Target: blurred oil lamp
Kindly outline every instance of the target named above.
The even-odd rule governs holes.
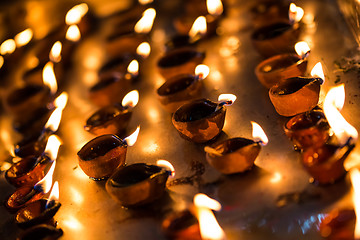
[[[206,78],[210,71],[209,67],[205,65],[201,64],[195,68],[195,75],[179,75],[169,79],[157,89],[157,94],[158,98],[164,109],[171,113],[175,112],[180,106],[192,100],[196,99],[201,98],[202,86],[202,80]]]
[[[102,180],[107,178],[112,175],[117,168],[125,164],[126,157],[127,147],[134,145],[137,139],[140,130],[140,126],[134,132],[123,140],[115,135],[109,134],[99,136],[91,140],[83,146],[77,154],[78,155],[79,165],[86,175],[88,175],[91,179],[96,180]]]
[[[63,233],[62,229],[46,224],[39,224],[27,229],[19,235],[19,237],[15,240],[25,240],[40,239],[38,240],[48,239],[55,240],[59,238],[63,235]]]
[[[133,81],[136,81],[139,75],[139,62],[135,59],[129,63],[129,64],[127,68],[127,73],[125,75],[125,79]]]
[[[293,3],[291,3],[289,7],[289,19],[291,23],[295,23],[300,22],[304,15],[304,10],[300,7]]]
[[[140,43],[136,49],[136,54],[140,56],[144,59],[145,59],[149,56],[151,51],[151,47],[149,43],[147,42],[142,42],[141,45]]]
[[[100,109],[90,116],[86,122],[84,129],[89,132],[96,135],[112,134],[117,135],[120,133],[124,132],[128,125],[131,117],[133,109],[137,104],[139,100],[139,94],[137,90],[133,90],[126,95],[123,99],[121,104],[117,103],[104,107]]]
[[[61,55],[62,47],[62,43],[60,41],[56,41],[52,47],[49,54],[49,59],[53,62],[57,63],[61,61]]]
[[[14,39],[9,39],[5,40],[5,41],[1,43],[0,48],[0,54],[4,56],[4,55],[11,54],[16,50],[16,43]]]
[[[271,88],[275,84],[288,78],[302,76],[306,71],[308,61],[307,58],[310,52],[310,48],[306,42],[302,41],[295,44],[295,49],[298,54],[283,54],[274,56],[267,59],[258,64],[255,70],[256,75],[261,84],[267,88]]]
[[[254,27],[261,27],[267,25],[268,25],[281,21],[288,20],[289,16],[289,3],[285,1],[262,0],[262,1],[255,2],[253,7],[251,7],[250,11],[252,18],[252,22]]]
[[[236,96],[232,94],[221,94],[218,99],[218,102],[214,102],[207,99],[201,99],[192,101],[183,105],[176,110],[172,117],[172,122],[174,126],[177,130],[180,136],[185,139],[197,143],[203,143],[211,140],[217,137],[221,132],[224,124],[226,111],[226,106],[231,106],[236,99]]]
[[[136,24],[134,28],[134,31],[139,34],[145,34],[149,33],[152,29],[153,25],[156,15],[156,10],[152,8],[147,8],[143,13],[143,14],[141,18]]]
[[[81,34],[79,29],[77,25],[70,25],[67,31],[66,32],[66,39],[72,42],[78,42],[81,38]]]
[[[90,12],[89,13],[89,8],[87,4],[86,3],[82,3],[77,5],[76,5],[70,9],[67,13],[65,17],[65,23],[70,26],[70,25],[74,25],[76,24],[79,28],[80,32],[84,35],[89,32],[89,31],[91,27],[94,23],[93,18]]]
[[[115,74],[120,75],[126,73],[129,64],[134,58],[134,56],[126,54],[124,55],[118,56],[109,60],[99,69],[99,73],[98,74],[100,79],[98,80],[102,81],[102,80],[112,76]]]
[[[142,163],[137,163],[121,167],[110,177],[106,183],[106,190],[114,200],[118,202],[125,207],[135,207],[144,205],[153,202],[161,197],[165,191],[166,182],[169,176],[174,171],[172,166],[168,161],[166,167],[163,167],[164,161],[161,161],[161,166]]]
[[[344,176],[346,172],[344,168],[344,161],[354,147],[358,136],[357,130],[344,119],[339,110],[342,108],[345,100],[345,94],[344,85],[342,84],[338,86],[331,88],[325,97],[324,106],[324,113],[333,133],[326,143],[320,146],[313,146],[308,148],[303,152],[302,157],[303,165],[315,182],[322,184],[332,183]]]
[[[206,153],[206,158],[209,164],[220,172],[226,174],[231,174],[243,172],[251,169],[261,149],[261,145],[265,146],[268,142],[267,137],[261,127],[256,122],[251,122],[253,129],[253,133],[252,133],[254,140],[243,138],[234,138],[228,139],[219,143],[214,143],[211,147],[207,146],[204,149]]]
[[[283,116],[293,116],[305,112],[309,111],[315,107],[318,103],[320,90],[320,86],[323,84],[325,79],[321,64],[319,61],[314,67],[311,72],[312,77],[308,78],[302,77],[294,77],[286,79],[276,84],[270,88],[269,92],[269,96],[272,103],[277,113]]]

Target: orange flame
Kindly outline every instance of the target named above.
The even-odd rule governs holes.
[[[127,143],[128,146],[133,146],[136,142],[139,134],[140,128],[140,126],[138,126],[136,130],[130,135],[123,140]]]
[[[207,0],[206,3],[209,14],[218,16],[222,14],[223,12],[223,5],[221,0]]]
[[[51,49],[51,50],[49,54],[49,59],[53,62],[60,62],[61,58],[62,44],[60,41],[56,41],[58,42],[55,42]]]
[[[199,79],[204,79],[208,76],[210,72],[210,68],[206,65],[204,64],[200,64],[196,66],[195,71],[195,75],[199,77]]]
[[[48,155],[50,159],[55,160],[57,157],[59,149],[62,143],[60,138],[59,137],[55,135],[51,135],[48,139],[48,141],[44,152]]]
[[[0,54],[3,55],[10,54],[14,52],[16,48],[16,44],[15,40],[12,39],[8,39],[6,40],[1,44],[0,49]]]
[[[141,5],[145,5],[149,4],[153,2],[153,0],[138,0],[138,1]]]
[[[235,101],[237,97],[235,96],[237,95],[231,94],[221,94],[220,96],[219,94],[218,100],[220,105],[231,106]]]
[[[55,99],[54,104],[56,107],[56,108],[50,116],[48,120],[45,125],[46,130],[47,129],[49,129],[54,132],[55,132],[58,130],[62,117],[62,113],[67,103],[68,97],[67,93],[62,93],[60,96]]]
[[[17,47],[21,47],[27,45],[31,40],[33,36],[33,31],[29,28],[17,34],[14,38],[15,42]]]
[[[50,202],[57,201],[59,200],[59,190],[58,181],[55,181],[55,182],[50,193],[49,198],[47,201],[46,206],[46,208],[52,203]]]
[[[66,33],[66,39],[70,41],[75,42],[79,41],[81,38],[81,34],[79,29],[77,25],[70,25]]]
[[[268,139],[264,131],[260,125],[258,123],[251,121],[252,127],[253,128],[252,135],[254,139],[255,142],[259,142],[260,144],[264,146],[267,145],[268,141]]]
[[[139,62],[135,59],[133,60],[132,60],[128,66],[127,71],[129,73],[133,76],[134,76],[134,77],[138,75],[139,69]]]
[[[65,19],[66,24],[69,25],[78,24],[86,13],[88,12],[88,5],[85,3],[81,3],[71,8],[67,13]]]
[[[139,92],[136,90],[134,90],[130,92],[125,95],[122,101],[122,106],[126,107],[130,107],[132,108],[136,106],[139,100]]]
[[[68,94],[65,92],[61,93],[54,101],[54,104],[56,107],[61,109],[62,110],[66,107],[68,99]]]
[[[55,169],[56,163],[56,161],[54,160],[49,170],[42,180],[35,184],[34,189],[37,189],[44,193],[48,193],[50,191],[52,184],[53,178],[53,174]]]
[[[57,91],[57,82],[54,70],[54,64],[51,62],[47,62],[43,69],[42,75],[44,84],[48,86],[49,87],[52,94],[55,94]]]
[[[134,28],[135,32],[137,33],[141,33],[145,34],[150,32],[152,28],[156,15],[156,10],[153,8],[148,8],[148,9],[144,11],[142,17],[136,24]]]
[[[359,169],[355,168],[350,170],[350,176],[354,194],[353,195],[354,208],[356,215],[356,221],[354,235],[354,239],[360,239],[360,173]]]
[[[297,6],[293,3],[291,3],[289,9],[289,18],[290,22],[297,22],[301,21],[301,20],[304,15],[304,10],[300,7]]]
[[[306,41],[299,41],[301,42],[297,42],[294,47],[297,54],[303,58],[305,58],[310,51],[310,48]]]
[[[194,22],[188,34],[191,39],[195,39],[198,35],[202,36],[206,34],[207,30],[207,25],[206,18],[203,16],[199,16]]]
[[[150,44],[148,42],[145,42],[141,43],[138,47],[137,46],[136,53],[144,58],[146,58],[150,55],[151,49]]]
[[[323,81],[322,85],[325,81],[325,78],[321,62],[318,62],[313,68],[311,71],[311,76],[316,77],[318,77],[322,79]]]
[[[167,171],[171,172],[170,177],[173,177],[171,178],[175,177],[175,169],[171,163],[169,161],[165,160],[157,160],[156,164],[157,166],[165,168]]]

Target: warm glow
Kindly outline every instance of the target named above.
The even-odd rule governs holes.
[[[195,75],[199,77],[199,79],[204,79],[208,76],[210,72],[210,68],[206,65],[202,64],[200,64],[196,66],[195,71]]]
[[[81,38],[81,34],[79,29],[77,25],[70,25],[66,33],[66,39],[70,41],[75,42],[79,41]]]
[[[55,181],[46,204],[46,208],[47,208],[49,204],[53,201],[58,201],[59,199],[59,188],[58,181]]]
[[[290,22],[299,22],[302,18],[304,15],[304,10],[300,7],[297,6],[293,3],[291,3],[289,9],[289,18]]]
[[[137,46],[136,53],[144,58],[146,58],[150,55],[151,49],[150,44],[148,42],[145,42],[141,43],[138,47]]]
[[[139,92],[136,90],[134,90],[130,92],[125,95],[122,101],[122,106],[126,107],[130,107],[132,108],[136,106],[139,100]]]
[[[221,0],[207,0],[206,2],[208,13],[209,11],[209,14],[213,15],[217,15],[217,16],[222,14],[223,12],[223,5]]]
[[[138,0],[138,2],[142,5],[144,5],[149,4],[153,2],[153,0]]]
[[[142,17],[136,24],[134,28],[135,32],[137,33],[141,33],[145,34],[150,32],[152,28],[156,15],[156,10],[152,8],[148,8],[148,9],[144,11]]]
[[[216,150],[216,149],[209,146],[205,146],[204,149],[205,152],[209,154],[212,154],[218,156],[222,156],[222,153]]]
[[[84,198],[82,194],[75,188],[70,186],[69,188],[68,186],[68,190],[70,191],[72,197],[71,198],[72,202],[76,203],[76,204],[80,205],[84,202]]]
[[[199,193],[194,196],[194,203],[196,207],[203,207],[214,210],[219,211],[221,210],[221,204],[217,201],[211,198],[204,194]]]
[[[0,172],[3,172],[8,170],[12,165],[11,163],[7,162],[3,162],[0,166]]]
[[[49,61],[44,67],[43,69],[42,76],[44,84],[48,86],[49,87],[52,94],[55,94],[57,91],[57,82],[54,70],[54,65],[53,63]]]
[[[4,63],[4,59],[1,55],[0,57],[0,69],[3,65]]]
[[[235,101],[237,97],[235,96],[237,95],[231,94],[221,94],[220,96],[219,94],[218,101],[219,101],[221,105],[229,106],[233,104]]]
[[[353,196],[354,208],[356,216],[356,221],[354,235],[354,239],[360,239],[360,173],[359,169],[355,168],[350,171],[350,176],[353,188]]]
[[[123,140],[127,143],[128,146],[133,146],[136,142],[139,134],[140,128],[140,126],[138,126],[136,130],[130,135]]]
[[[133,76],[137,76],[139,71],[139,62],[135,59],[131,61],[127,68],[127,72],[131,74]]]
[[[12,135],[9,129],[2,127],[0,134],[1,139],[3,147],[7,150],[8,150],[9,154],[13,157],[15,157],[14,146],[12,139],[13,139]]]
[[[165,168],[166,170],[170,172],[170,177],[173,177],[171,178],[175,177],[175,169],[171,163],[169,161],[165,160],[157,160],[156,164],[157,166]]]
[[[51,135],[48,139],[46,147],[44,152],[48,155],[51,160],[55,160],[57,157],[59,149],[62,143],[62,142],[59,137],[55,135]]]
[[[294,47],[297,54],[303,58],[307,57],[308,53],[310,52],[310,48],[308,44],[306,43],[308,42],[302,41],[301,42],[297,42]]]
[[[68,94],[65,92],[61,93],[54,101],[54,105],[58,108],[62,109],[62,110],[66,107],[68,100]]]
[[[323,81],[322,85],[325,81],[325,78],[321,62],[318,62],[313,68],[311,71],[311,76],[314,77],[318,77],[322,79]]]
[[[15,42],[17,47],[21,47],[24,46],[30,42],[33,36],[33,31],[29,28],[17,34],[14,38]]]
[[[82,223],[77,219],[73,216],[71,214],[67,214],[69,215],[66,215],[66,219],[65,219],[61,221],[62,225],[64,225],[69,228],[73,230],[78,231],[82,230],[84,227]]]
[[[276,183],[280,182],[281,178],[282,180],[282,176],[279,172],[275,172],[271,179],[270,180],[271,183]]]
[[[49,170],[42,180],[35,184],[34,189],[35,189],[44,193],[48,193],[50,190],[52,185],[53,179],[53,174],[55,169],[56,163],[56,161],[54,160]]]
[[[204,16],[199,16],[194,22],[188,34],[191,39],[195,39],[198,35],[202,36],[206,34],[207,30],[207,26],[206,19]]]
[[[51,49],[49,56],[49,59],[53,62],[60,62],[61,58],[62,44],[60,41],[56,41],[58,42],[55,42]]]
[[[10,54],[14,52],[16,48],[16,45],[15,40],[11,39],[7,39],[9,40],[5,40],[1,45],[0,48],[0,53],[1,55]]]
[[[268,141],[268,139],[264,131],[260,125],[258,123],[251,121],[252,127],[252,135],[255,142],[259,142],[260,144],[264,146],[267,145]]]
[[[78,24],[81,20],[84,15],[88,12],[88,6],[86,3],[82,3],[82,4],[77,5],[72,8],[67,12],[65,20],[66,24],[69,25]]]

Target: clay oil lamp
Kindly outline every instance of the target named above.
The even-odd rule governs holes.
[[[260,27],[271,24],[288,19],[289,15],[289,3],[284,1],[264,0],[262,1],[257,1],[254,5],[250,10],[251,15],[252,19],[251,19],[254,27]]]
[[[346,172],[344,165],[345,160],[355,145],[358,135],[358,133],[355,128],[348,123],[341,114],[339,110],[343,106],[345,99],[345,94],[344,85],[342,84],[329,90],[324,101],[324,112],[327,120],[331,128],[332,133],[327,142],[320,146],[312,146],[304,150],[302,154],[302,162],[306,170],[316,183],[323,184],[327,184],[332,183],[344,176]]]
[[[17,225],[21,228],[28,228],[36,225],[43,224],[48,224],[56,227],[56,223],[53,218],[61,206],[60,202],[58,201],[59,197],[59,189],[57,180],[54,184],[50,193],[49,199],[40,199],[28,204],[24,207],[17,211],[15,217],[15,221]]]
[[[175,171],[170,163],[166,161],[168,165],[164,166],[154,165],[143,163],[137,163],[120,167],[108,180],[106,183],[106,190],[114,200],[118,202],[125,207],[135,207],[145,205],[153,202],[158,199],[160,199],[165,191],[166,182],[169,176]],[[161,164],[165,164],[163,160]]]
[[[311,111],[299,114],[290,119],[285,125],[284,128],[285,133],[293,143],[296,150],[300,150],[308,148],[312,146],[320,146],[324,144],[328,140],[330,133],[330,127],[328,123],[322,110],[318,109],[311,110]]]
[[[202,80],[206,78],[210,71],[208,66],[200,64],[196,67],[195,71],[195,75],[179,75],[168,80],[157,89],[157,94],[158,98],[164,109],[171,113],[175,112],[180,106],[194,99],[201,98],[202,86]]]
[[[90,116],[86,122],[84,129],[89,132],[96,135],[112,134],[116,135],[125,131],[129,123],[130,119],[132,115],[133,108],[137,105],[139,98],[139,94],[137,90],[133,90],[126,95],[123,99],[121,104],[116,103],[112,105],[107,106],[100,109]]]
[[[270,88],[269,92],[269,96],[272,103],[276,111],[280,115],[290,117],[301,113],[309,111],[315,107],[318,103],[320,90],[321,85],[324,83],[324,75],[322,69],[321,63],[319,61],[314,67],[311,72],[312,77],[307,78],[305,77],[295,77],[286,79],[276,84]]]
[[[50,225],[46,224],[39,224],[27,229],[19,235],[19,237],[15,240],[30,240],[35,239],[44,240],[46,239],[51,240],[55,240],[59,238],[63,235],[63,233],[62,229],[54,227]]]
[[[126,154],[128,146],[134,145],[137,139],[140,130],[139,126],[134,133],[124,139],[121,139],[115,135],[109,134],[99,136],[91,140],[83,146],[77,154],[78,155],[79,165],[86,175],[88,175],[91,179],[96,180],[102,180],[106,179],[113,174],[116,169],[117,168],[125,164]]]
[[[258,64],[255,70],[255,74],[262,85],[269,89],[275,84],[288,78],[303,76],[306,71],[308,61],[307,58],[310,52],[310,49],[306,42],[299,42],[294,46],[297,54],[283,54],[274,56],[267,59]]]
[[[261,145],[267,145],[268,140],[264,132],[260,126],[256,122],[251,122],[253,127],[253,136],[254,140],[243,138],[234,138],[228,139],[219,143],[215,143],[210,147],[205,147],[204,149],[206,153],[206,158],[209,164],[220,172],[224,174],[231,174],[243,172],[251,169],[261,149]]]
[[[226,111],[226,106],[231,106],[236,99],[236,96],[232,94],[221,94],[218,99],[219,102],[215,102],[205,99],[201,99],[192,101],[183,105],[179,108],[175,112],[172,117],[172,122],[174,126],[177,130],[180,136],[185,139],[197,143],[203,143],[211,140],[218,136],[221,132],[224,124]]]

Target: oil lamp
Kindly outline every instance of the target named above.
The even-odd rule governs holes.
[[[209,141],[213,139],[221,133],[224,124],[226,111],[226,106],[231,106],[236,99],[236,96],[231,94],[221,94],[218,99],[219,102],[216,103],[206,99],[201,99],[192,101],[183,105],[176,110],[172,117],[172,123],[179,133],[181,137],[187,140],[197,143],[203,143]]]
[[[132,31],[133,30],[130,30],[126,31],[116,32],[111,35],[107,37],[105,47],[106,54],[108,58],[112,59],[120,56],[126,54],[134,54],[141,43],[146,42],[148,41],[148,37],[144,34],[137,34]]]
[[[210,147],[205,147],[204,149],[206,153],[206,159],[210,165],[222,173],[227,174],[232,174],[242,172],[251,169],[261,149],[261,145],[267,145],[268,140],[264,132],[260,126],[256,122],[251,122],[253,127],[253,133],[252,133],[254,140],[243,138],[234,138],[228,139],[219,143],[215,143]]]
[[[250,11],[252,19],[253,26],[257,27],[261,27],[263,26],[272,24],[281,21],[288,20],[289,14],[289,3],[284,1],[279,1],[263,0],[257,2],[251,7]]]
[[[63,233],[62,229],[54,227],[50,225],[46,224],[39,224],[27,229],[23,232],[20,235],[16,240],[23,240],[42,239],[48,239],[55,240],[59,238],[63,235]]]

